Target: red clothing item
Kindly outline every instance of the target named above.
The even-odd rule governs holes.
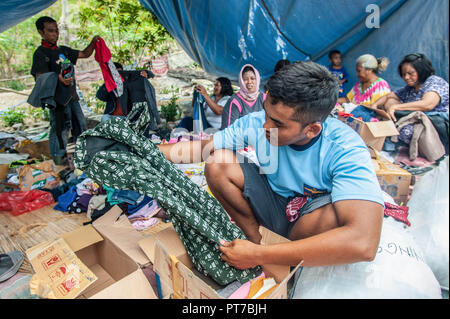
[[[385,206],[384,213],[385,216],[390,216],[397,220],[402,222],[409,226],[411,226],[411,225],[408,219],[407,219],[409,211],[409,207],[405,206],[399,206],[395,205],[385,202]]]
[[[42,45],[43,46],[47,48],[49,48],[53,50],[57,50],[58,48],[59,47],[55,44],[53,45],[46,41],[42,39],[41,43]]]
[[[111,115],[118,116],[123,116],[127,114],[123,114],[120,102],[118,98],[116,100],[116,107],[114,111]]]
[[[115,89],[117,85],[113,78],[112,74],[108,65],[108,63],[111,59],[111,53],[105,42],[102,38],[99,38],[99,41],[95,42],[95,54],[94,59],[99,63],[104,80],[107,91],[110,92]],[[123,83],[123,78],[120,76],[121,79]]]

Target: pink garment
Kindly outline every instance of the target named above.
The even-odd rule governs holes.
[[[258,71],[255,67],[250,64],[247,64],[242,67],[240,72],[239,75],[239,84],[240,88],[239,92],[242,97],[246,100],[249,101],[253,101],[257,99],[260,92],[259,93],[260,79],[260,75]],[[244,83],[242,75],[243,71],[246,67],[251,67],[253,70],[255,74],[256,80],[256,88],[257,88],[256,92],[252,93],[249,92]]]
[[[151,227],[159,222],[160,221],[156,218],[148,218],[150,219],[143,220],[139,220],[132,222],[132,226],[137,230],[145,230]]]
[[[114,65],[111,62],[111,53],[105,42],[102,38],[99,38],[99,41],[95,42],[95,59],[99,64],[104,80],[107,91],[110,92],[117,88],[119,79],[115,80],[111,68],[114,67],[114,73],[117,73],[119,78],[123,83],[123,78],[117,72]],[[121,85],[121,83],[118,84]]]
[[[251,285],[251,281],[248,281],[241,286],[232,294],[227,298],[230,299],[248,299],[248,295],[250,290]],[[256,280],[256,279],[261,277],[265,278],[265,274],[263,271],[262,274],[259,276],[251,280]]]
[[[135,213],[129,216],[129,219],[133,219],[143,217],[148,217],[154,213],[156,214],[159,207],[159,206],[156,200],[152,200],[152,201],[145,205]]]

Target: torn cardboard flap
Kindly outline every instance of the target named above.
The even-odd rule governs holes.
[[[399,135],[399,133],[393,121],[389,120],[388,121],[370,122],[365,122],[365,124],[369,130],[372,135],[376,138],[381,137],[385,137]]]
[[[141,266],[149,265],[150,261],[146,254],[138,247],[138,242],[145,238],[135,229],[133,227],[125,214],[121,215],[122,211],[119,206],[116,205],[105,214],[93,222],[93,226],[101,235],[110,239],[132,259]]]

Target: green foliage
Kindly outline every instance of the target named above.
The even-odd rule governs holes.
[[[16,108],[12,109],[9,109],[2,114],[1,117],[2,121],[8,126],[12,126],[15,124],[20,123],[24,123],[25,114],[22,109]]]
[[[172,39],[168,32],[159,23],[156,17],[136,0],[119,0],[115,1],[101,0],[87,0],[79,7],[79,13],[76,17],[80,26],[77,34],[87,45],[94,35],[98,35],[102,37],[110,49],[114,62],[119,62],[125,65],[135,62],[138,66],[142,66],[144,61],[144,57],[157,56],[165,53],[168,49],[168,44]]]
[[[34,120],[38,120],[49,121],[50,119],[49,113],[48,109],[46,109],[35,107],[30,107],[28,111],[28,113]]]
[[[92,83],[92,87],[84,94],[85,98],[85,101],[88,105],[95,113],[99,114],[103,114],[106,106],[106,102],[100,100],[96,97],[96,93],[99,87],[104,83],[103,80],[101,80],[95,83]]]
[[[58,21],[60,14],[60,1],[36,15],[0,33],[0,78],[9,78],[15,75],[29,74],[31,67],[33,51],[40,45],[41,38],[36,29],[35,22],[38,17],[46,15],[51,16]]]
[[[178,99],[174,94],[167,105],[162,105],[161,108],[161,113],[168,123],[169,122],[175,121],[179,116],[181,114],[178,103],[177,102]]]
[[[16,91],[21,91],[26,89],[27,88],[26,84],[21,81],[17,80],[12,80],[7,82],[7,86],[12,89]]]

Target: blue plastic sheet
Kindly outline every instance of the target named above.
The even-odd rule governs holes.
[[[356,82],[355,62],[358,56],[369,52],[377,57],[387,56],[392,62],[386,71],[380,74],[394,89],[405,85],[397,73],[397,66],[403,56],[413,52],[422,52],[430,58],[436,70],[436,74],[448,80],[448,56],[449,4],[448,0],[338,0],[329,1],[309,0],[229,0],[225,1],[185,0],[139,0],[142,4],[157,16],[160,22],[178,42],[192,59],[202,66],[206,71],[217,76],[225,76],[236,82],[239,71],[244,64],[251,63],[259,70],[263,84],[272,73],[276,62],[280,59],[286,58],[292,61],[311,60],[328,66],[328,52],[333,49],[339,49],[343,54],[343,64],[350,76],[346,91]],[[379,28],[369,28],[376,23],[376,17],[379,17]],[[374,6],[380,10],[377,16]]]
[[[432,62],[437,74],[448,81],[449,75],[449,47],[448,43],[449,27],[449,0],[335,0],[331,1],[319,0],[229,0],[225,1],[211,0],[139,0],[142,5],[154,13],[162,24],[180,44],[190,57],[208,72],[217,76],[226,76],[236,83],[241,66],[250,62],[260,71],[263,83],[270,76],[277,61],[286,58],[292,61],[305,60],[312,60],[328,66],[328,52],[332,49],[339,49],[343,54],[343,64],[350,76],[346,91],[357,81],[355,70],[355,61],[361,54],[370,53],[377,57],[386,56],[391,60],[390,67],[380,75],[395,89],[405,85],[397,73],[397,66],[404,55],[414,52],[425,53]],[[0,32],[30,17],[53,4],[57,0],[2,0],[0,4]],[[370,28],[379,18],[379,28]],[[373,10],[374,6],[379,9],[379,15]]]
[[[0,33],[40,12],[53,4],[57,0],[1,0],[0,3]],[[30,32],[35,32],[35,30],[31,30]]]

